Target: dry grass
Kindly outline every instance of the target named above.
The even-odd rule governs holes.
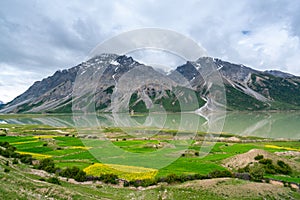
[[[263,155],[264,157],[265,158],[273,160],[274,164],[275,163],[279,160],[281,160],[290,165],[294,170],[299,171],[300,171],[300,168],[299,163],[296,162],[292,160],[284,158],[284,157],[276,155],[275,153],[271,153],[264,150],[258,149],[253,149],[245,153],[234,156],[223,161],[223,166],[228,168],[231,169],[236,169],[245,167],[247,164],[257,162],[259,162],[254,159],[257,155]]]
[[[184,183],[175,187],[186,188],[191,188],[197,190],[208,190],[212,192],[217,196],[221,196],[230,199],[238,199],[236,198],[245,199],[290,199],[289,193],[290,189],[285,187],[270,184],[266,183],[259,183],[240,180],[229,178],[217,178],[219,179],[200,180]]]

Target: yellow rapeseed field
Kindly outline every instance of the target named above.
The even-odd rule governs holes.
[[[30,141],[26,141],[18,142],[10,143],[11,145],[22,144],[30,143],[39,142],[38,140],[32,140]]]
[[[52,157],[53,156],[36,153],[26,152],[19,151],[16,151],[17,153],[24,154],[32,155],[33,157],[39,159],[43,159]]]
[[[48,139],[53,138],[58,136],[52,135],[37,135],[32,138],[43,139]]]
[[[134,180],[153,179],[156,175],[158,171],[156,169],[140,167],[123,165],[111,164],[106,164],[96,163],[84,169],[83,171],[85,171],[88,175],[99,176],[102,174],[114,174],[116,175],[120,178],[125,179],[129,181]]]
[[[274,145],[265,145],[265,147],[269,148],[280,149],[294,151],[300,151],[300,149],[287,147],[283,147]]]
[[[92,147],[80,146],[72,146],[68,148],[73,149],[77,149],[88,150]]]

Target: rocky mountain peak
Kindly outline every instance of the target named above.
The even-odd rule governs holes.
[[[175,110],[180,110],[176,102],[176,97],[172,93],[173,88],[180,86],[182,90],[182,95],[192,90],[196,92],[200,99],[207,99],[205,91],[211,85],[203,79],[202,75],[208,72],[212,69],[219,71],[226,89],[228,108],[233,109],[259,110],[262,109],[273,109],[272,102],[278,102],[274,105],[279,105],[278,109],[287,108],[292,109],[296,109],[300,108],[300,78],[283,72],[273,70],[263,72],[255,70],[240,64],[235,64],[215,58],[207,57],[202,57],[195,61],[188,61],[183,65],[179,66],[169,74],[165,75],[159,74],[150,66],[146,66],[136,61],[131,57],[124,55],[119,55],[106,53],[97,55],[78,65],[69,69],[61,70],[56,71],[53,75],[36,82],[24,93],[5,105],[0,112],[11,112],[15,113],[22,112],[71,112],[73,87],[76,79],[78,75],[83,77],[99,76],[99,82],[97,87],[95,96],[96,102],[95,106],[97,110],[110,110],[111,96],[116,88],[121,86],[116,84],[119,80],[127,82],[125,85],[136,78],[142,79],[141,82],[147,80],[146,76],[156,77],[158,85],[145,84],[143,88],[138,90],[133,99],[131,96],[126,97],[134,109],[141,108],[144,104],[148,106],[151,99],[166,105],[170,103],[177,106]],[[145,71],[145,77],[134,76],[127,80],[123,80],[130,75],[129,71],[138,75]],[[166,82],[165,87],[158,87],[159,83],[166,77],[167,75],[171,82]],[[169,111],[172,111],[173,107],[169,106]],[[91,86],[86,83],[87,88]]]
[[[281,72],[283,71],[273,70],[267,70],[265,71],[264,72],[264,73],[272,75],[277,77],[284,78],[290,78],[295,77],[295,76],[289,73]]]

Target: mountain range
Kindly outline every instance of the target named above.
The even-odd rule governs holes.
[[[85,109],[91,106],[99,112],[124,111],[147,112],[155,104],[159,105],[165,110],[170,112],[187,111],[193,111],[208,106],[211,96],[209,92],[211,85],[202,75],[206,73],[205,70],[210,66],[214,66],[219,73],[226,96],[226,110],[300,110],[300,77],[290,74],[275,70],[265,71],[261,71],[255,70],[240,64],[235,64],[215,58],[207,57],[202,57],[195,61],[188,61],[167,74],[161,73],[157,71],[151,66],[147,66],[136,61],[131,57],[123,55],[109,54],[102,54],[92,58],[69,69],[57,71],[53,75],[36,82],[26,91],[7,104],[3,105],[0,111],[2,113],[68,113],[72,112],[72,102],[73,104],[73,111],[83,109],[77,106],[84,104]],[[74,96],[74,85],[78,84],[78,74],[82,78],[100,77],[95,87],[91,87],[87,82],[83,81],[80,85],[83,89]],[[130,92],[124,92],[128,87],[132,87]],[[121,100],[115,104],[116,98]],[[149,76],[152,82],[147,82]],[[147,76],[141,76],[142,73]],[[76,96],[80,93],[80,97]]]

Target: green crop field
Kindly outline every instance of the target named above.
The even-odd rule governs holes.
[[[70,134],[66,135],[54,130],[66,131],[67,128],[57,128],[45,126],[40,127],[35,125],[20,125],[16,126],[10,125],[4,125],[14,131],[11,133],[16,133],[16,129],[21,132],[16,136],[4,136],[0,137],[0,141],[7,141],[17,148],[17,151],[39,157],[42,155],[49,156],[53,158],[60,168],[76,166],[82,169],[93,163],[100,162],[90,152],[91,148],[85,146],[86,142],[94,141],[79,138]],[[219,142],[215,143],[209,153],[204,157],[199,157],[194,154],[182,156],[169,165],[159,170],[157,176],[165,176],[169,174],[192,174],[196,173],[206,175],[215,170],[222,170],[226,169],[222,165],[222,161],[233,156],[247,152],[252,149],[263,149],[270,152],[281,151],[291,148],[299,148],[300,144],[292,141],[286,142],[275,142],[257,143],[233,143]],[[171,144],[173,140],[159,140],[155,139],[147,140],[124,140],[117,138],[112,139],[112,144],[124,151],[141,154],[156,151],[155,145],[162,143],[167,143]],[[189,149],[194,152],[198,152],[201,147],[193,141]],[[105,132],[110,132],[115,130],[120,131],[117,127],[111,130],[106,127]],[[47,131],[47,135],[41,134],[41,131]],[[73,133],[75,131],[69,128],[68,129]],[[50,131],[53,135],[48,135]],[[39,130],[38,132],[33,131],[35,130]],[[167,130],[163,132],[168,132]]]
[[[225,165],[228,159],[245,154],[251,150],[264,150],[275,156],[276,153],[294,152],[300,152],[300,141],[264,141],[259,138],[250,137],[240,138],[241,142],[224,141],[220,142],[207,142],[206,144],[209,150],[205,156],[199,156],[199,151],[203,144],[201,140],[195,140],[176,141],[172,140],[174,130],[163,130],[163,135],[154,135],[150,138],[139,138],[135,139],[129,135],[123,134],[121,129],[105,127],[105,128],[98,130],[109,136],[110,144],[117,148],[111,150],[110,155],[116,154],[120,150],[138,155],[146,161],[149,154],[160,150],[161,148],[165,148],[167,153],[172,151],[174,144],[181,149],[186,143],[190,144],[187,149],[180,154],[178,158],[168,165],[162,168],[157,170],[147,166],[149,170],[156,170],[154,175],[156,179],[167,177],[173,174],[178,176],[197,174],[203,176],[207,176],[216,171],[221,171],[228,170]],[[80,138],[72,128],[43,126],[35,125],[13,125],[5,124],[2,128],[8,128],[9,132],[5,135],[0,136],[0,142],[8,142],[13,146],[17,148],[16,152],[32,155],[36,159],[41,160],[47,158],[53,159],[56,167],[63,169],[73,167],[77,167],[82,170],[86,170],[91,169],[98,173],[105,170],[91,166],[102,167],[104,163],[95,156],[102,153],[101,145],[107,145],[106,141],[96,138]],[[78,189],[79,193],[74,195],[74,199],[83,197],[80,195],[88,193],[92,196],[102,195],[101,196],[115,199],[128,197],[131,195],[148,195],[149,192],[159,197],[167,187],[169,199],[178,199],[186,197],[186,195],[194,195],[196,200],[201,194],[204,197],[213,199],[214,194],[203,189],[195,189],[182,186],[164,186],[164,189],[159,188],[148,190],[142,194],[136,191],[129,191],[123,188],[116,188],[108,186],[99,186],[99,188],[75,185],[74,188]],[[296,167],[291,174],[287,175],[273,174],[265,174],[264,178],[270,178],[283,181],[300,183],[300,170]],[[292,164],[300,166],[300,154],[283,156]],[[141,162],[134,160],[134,157],[128,157],[127,161],[131,163],[131,167],[125,164],[120,166],[127,168],[141,167]],[[14,172],[7,174],[3,174],[0,169],[0,179],[10,176],[15,177],[18,181],[18,173],[14,167],[9,169]],[[229,181],[227,184],[232,186],[246,184],[241,179],[240,182]],[[62,186],[55,187],[63,187],[73,191],[70,183],[62,181]],[[5,192],[4,188],[6,184],[1,182],[0,193]],[[163,162],[164,157],[157,157],[156,162]],[[128,177],[139,177],[135,175],[124,175],[118,172],[121,176]],[[231,138],[230,134],[224,134],[222,138]],[[112,194],[118,189],[118,198]],[[35,175],[29,174],[30,179],[36,178]],[[11,198],[15,198],[13,192],[9,193]],[[26,169],[22,163],[17,166]],[[230,169],[235,173],[239,169]],[[37,187],[33,182],[30,187]],[[243,140],[252,140],[248,142],[243,142]],[[156,130],[147,130],[154,133]],[[201,132],[199,136],[206,135]],[[60,198],[57,193],[55,197]],[[142,129],[137,129],[136,132]]]

